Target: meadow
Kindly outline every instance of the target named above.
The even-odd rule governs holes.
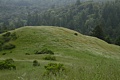
[[[12,58],[15,61],[14,64],[16,66],[16,70],[0,70],[0,80],[120,80],[120,46],[112,45],[114,44],[109,44],[104,41],[94,37],[83,35],[75,31],[68,29],[60,27],[46,26],[28,26],[20,28],[10,31],[10,33],[15,33],[17,38],[18,39],[13,40],[9,40],[11,41],[4,43],[6,44],[10,43],[15,45],[16,46],[14,49],[6,50],[1,50],[0,53],[0,61],[5,61],[3,60],[8,59]],[[46,71],[45,66],[50,63],[61,63],[65,67],[65,71],[60,71],[59,74],[55,75],[52,74],[44,76],[44,75]],[[55,60],[47,60],[43,59],[49,54],[35,54],[35,53],[43,50],[44,49],[48,49],[54,52],[53,56],[57,59]],[[40,66],[33,66],[33,61],[36,60],[40,63]],[[0,35],[0,38],[3,34],[7,34],[5,33],[4,33]],[[5,53],[5,55],[2,54]]]

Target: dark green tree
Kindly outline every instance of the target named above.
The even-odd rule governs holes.
[[[120,46],[120,36],[117,38],[116,39],[115,44]]]
[[[80,0],[77,0],[75,4],[76,5],[80,5]]]
[[[109,36],[106,36],[105,39],[106,42],[111,43],[111,40]]]
[[[92,33],[92,36],[96,37],[100,39],[104,40],[104,32],[101,26],[100,27],[99,25],[95,27]]]

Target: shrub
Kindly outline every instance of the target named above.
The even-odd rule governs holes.
[[[73,34],[77,36],[79,34],[75,33]]]
[[[16,47],[14,44],[12,44],[8,43],[10,44],[5,44],[3,47],[3,49],[7,50],[12,49]]]
[[[17,38],[16,33],[15,32],[11,34],[11,38],[12,40],[16,40]]]
[[[41,52],[40,51],[36,51],[35,54],[41,54]]]
[[[54,52],[50,50],[46,49],[44,49],[40,52],[43,54],[54,54]]]
[[[11,33],[10,32],[6,32],[6,33],[1,36],[3,36],[2,39],[4,42],[5,44],[5,42],[9,42],[11,38],[10,37]]]
[[[50,50],[46,49],[43,49],[43,50],[39,52],[40,51],[36,51],[35,55],[36,54],[54,54],[54,52]]]
[[[51,60],[55,61],[56,59],[56,57],[54,56],[48,55],[46,56],[42,59],[47,60]]]
[[[16,66],[14,65],[13,64],[14,60],[13,62],[13,59],[6,59],[5,61],[1,62],[0,63],[0,70],[9,69],[9,70],[13,69],[16,70]]]
[[[64,65],[59,63],[60,64],[54,63],[49,63],[48,65],[44,66],[46,70],[47,71],[43,74],[46,75],[50,75],[51,74],[56,75],[63,71],[65,71]]]
[[[4,45],[2,44],[4,43],[2,38],[0,38],[0,46]]]
[[[30,53],[25,53],[25,55],[30,55]]]
[[[33,61],[33,66],[40,66],[39,62],[36,60]]]
[[[5,37],[8,37],[12,34],[10,32],[7,32],[1,36]]]
[[[0,44],[0,52],[2,50],[2,46]]]
[[[9,64],[4,62],[0,62],[0,70],[7,69],[11,70],[12,69],[16,70],[16,66],[12,64]]]
[[[2,53],[2,55],[6,55],[6,53]]]
[[[9,37],[3,37],[4,44],[5,42],[9,42],[11,38]]]
[[[6,58],[5,63],[12,64],[14,63],[14,60],[10,58],[11,59],[7,59]]]

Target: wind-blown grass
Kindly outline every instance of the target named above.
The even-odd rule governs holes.
[[[23,80],[21,79],[28,80],[119,80],[120,78],[120,47],[115,45],[109,44],[104,41],[101,40],[94,37],[86,36],[79,33],[75,31],[60,27],[40,26],[31,27],[33,26],[26,26],[28,27],[23,27],[9,32],[13,33],[16,32],[17,39],[9,42],[12,43],[16,45],[16,48],[10,50],[6,50],[0,51],[0,60],[4,60],[5,59],[10,58],[14,59],[16,67],[16,70],[0,70],[0,79],[3,80]],[[51,62],[56,63],[63,63],[66,69],[66,72],[56,76],[53,75],[49,76],[43,76],[43,75],[45,71],[44,66]],[[41,51],[46,48],[54,52],[54,56],[56,57],[56,61],[47,60],[43,60],[43,58],[47,55],[45,54],[33,54],[37,51]],[[32,61],[37,60],[40,64],[40,66],[34,67]],[[26,55],[24,54],[28,53],[31,55]],[[6,53],[6,56],[1,54]],[[73,34],[77,33],[77,36]]]

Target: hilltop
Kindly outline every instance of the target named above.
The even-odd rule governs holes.
[[[71,50],[79,52],[86,51],[91,53],[92,54],[96,55],[111,56],[111,55],[115,57],[116,56],[120,55],[120,47],[118,46],[113,45],[109,44],[104,41],[97,38],[84,35],[81,34],[75,31],[65,28],[60,27],[40,26],[31,27],[33,26],[29,26],[25,27],[19,28],[10,32],[15,32],[18,38],[13,42],[12,40],[12,43],[16,44],[16,48],[14,49],[13,50],[14,53],[20,54],[29,53],[33,54],[35,50],[40,50],[44,48],[49,48],[56,52],[57,53],[61,53],[65,54],[69,53],[66,51],[69,51],[70,52]],[[61,50],[62,48],[62,52]],[[76,34],[78,35],[75,35]]]
[[[8,80],[4,77],[8,74],[9,80],[17,79],[17,78],[25,73],[24,79],[32,79],[30,80],[36,79],[34,80],[41,78],[43,71],[44,73],[43,66],[46,64],[52,62],[59,63],[63,63],[70,71],[69,73],[69,70],[66,78],[64,75],[62,75],[55,78],[57,79],[61,78],[59,79],[72,80],[74,79],[77,80],[81,79],[86,80],[93,80],[93,78],[96,80],[96,79],[101,80],[113,80],[119,79],[120,74],[116,74],[120,72],[120,71],[116,69],[120,69],[120,65],[119,61],[120,57],[120,47],[112,44],[108,44],[108,43],[104,41],[94,37],[83,35],[77,32],[76,31],[61,27],[45,26],[25,26],[27,27],[23,27],[10,31],[10,33],[15,33],[17,38],[16,40],[10,40],[8,43],[14,44],[16,47],[13,49],[8,50],[4,50],[0,51],[0,60],[5,60],[3,59],[11,58],[15,60],[18,67],[18,70],[16,70],[17,74],[13,71],[5,71],[5,73],[0,72],[0,76],[2,80],[3,79]],[[43,57],[46,55],[36,55],[35,52],[38,51],[45,49],[46,48],[54,52],[57,61],[49,61],[43,60]],[[31,66],[30,65],[34,59],[39,61],[41,65],[40,69],[38,68],[34,68]],[[111,77],[111,72],[114,75],[112,76]],[[4,33],[0,35],[1,36],[6,33]],[[4,53],[6,53],[5,55],[1,55]],[[27,52],[30,55],[26,55]],[[85,75],[87,76],[82,76]]]

